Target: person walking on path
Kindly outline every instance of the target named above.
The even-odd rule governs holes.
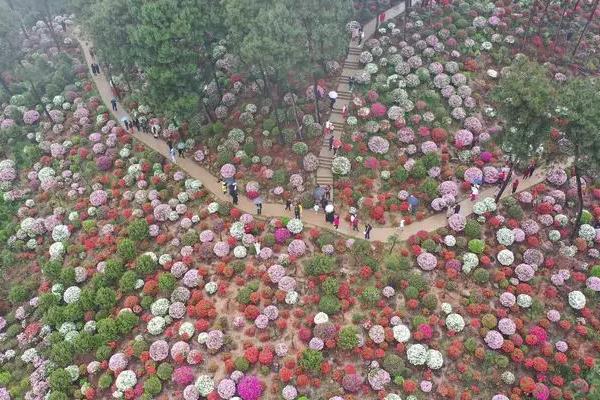
[[[512,194],[516,194],[515,193],[517,190],[518,186],[520,182],[518,178],[515,178],[515,179],[512,184]]]
[[[523,177],[523,179],[526,179],[532,177],[534,172],[537,167],[535,159],[533,160],[532,160],[527,168],[525,173]]]
[[[399,232],[402,233],[404,232],[405,223],[405,219],[403,218],[401,218],[399,225]]]
[[[238,204],[238,196],[237,191],[235,191],[232,196],[233,204],[236,205]]]
[[[454,214],[454,207],[452,206],[448,206],[447,208],[446,217],[448,218]]]
[[[506,178],[506,172],[502,169],[501,169],[498,175],[498,179],[496,183],[498,184],[501,188]]]
[[[334,135],[330,135],[328,142],[329,142],[329,150],[332,151],[333,151],[334,147],[333,146],[334,139]]]
[[[93,59],[95,59],[95,53],[93,48],[90,48],[89,51],[90,57]]]
[[[261,215],[262,213],[262,199],[261,201],[260,198],[257,200],[256,207],[257,211],[257,215]]]
[[[477,200],[479,193],[479,185],[475,184],[471,186],[471,191],[470,200],[473,201]]]
[[[354,221],[352,223],[352,230],[358,232],[359,230],[359,220],[357,216],[355,214],[354,217]]]
[[[258,256],[261,250],[261,245],[260,241],[255,241],[253,245],[255,250],[256,256]]]
[[[325,136],[329,136],[328,135],[333,133],[334,127],[333,123],[329,120],[327,120],[324,127],[324,132]]]
[[[335,141],[334,139],[333,148],[333,156],[336,156],[338,151],[341,147],[341,141]]]
[[[170,147],[169,153],[171,162],[174,163],[176,162],[176,153],[174,148],[172,147]]]
[[[325,198],[328,202],[331,198],[331,186],[329,185],[327,185],[325,189]]]
[[[364,39],[364,32],[361,26],[359,29],[359,41],[358,45],[361,46]]]
[[[337,92],[333,90],[329,92],[330,106],[332,110],[333,110],[335,102],[336,102],[337,96]]]
[[[386,16],[385,12],[381,12],[378,17],[376,26],[376,30],[378,30],[381,25],[385,22]]]
[[[159,136],[160,129],[159,125],[152,125],[151,129],[154,138],[158,138]]]
[[[113,97],[111,100],[112,109],[113,111],[117,111],[117,102],[116,98]]]
[[[177,143],[177,147],[178,153],[180,157],[185,158],[185,155],[184,155],[186,147],[185,142],[182,140],[181,140]]]
[[[454,214],[458,214],[461,208],[460,204],[456,204],[456,206],[454,208]]]
[[[371,239],[370,238],[370,233],[372,229],[372,227],[370,223],[368,223],[365,225],[364,238],[367,240]]]
[[[326,206],[327,206],[328,202],[325,195],[324,194],[321,198],[320,203],[321,203],[321,207],[322,207],[324,211]]]
[[[285,210],[287,211],[291,211],[291,205],[292,203],[290,199],[286,199],[285,206]]]
[[[294,210],[295,214],[295,218],[297,219],[301,219],[302,215],[302,206],[300,203],[296,203],[295,209]]]
[[[139,119],[136,117],[134,117],[133,122],[134,126],[137,131],[140,131],[140,126]]]
[[[316,215],[317,214],[319,213],[319,207],[320,209],[319,203],[315,202],[314,206],[313,204],[313,209]]]
[[[333,222],[333,224],[336,230],[339,228],[340,218],[338,214],[337,213],[334,217]]]
[[[226,182],[223,180],[220,181],[221,185],[222,192],[225,196],[226,195],[228,191],[228,187]]]

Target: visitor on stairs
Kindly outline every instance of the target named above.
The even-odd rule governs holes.
[[[329,92],[330,106],[332,110],[333,110],[335,102],[336,102],[337,96],[337,92],[332,90],[332,91]]]
[[[479,193],[479,185],[475,184],[471,186],[471,191],[470,200],[473,201],[477,200]]]
[[[512,184],[512,194],[516,194],[515,193],[517,190],[519,183],[520,182],[518,178],[515,178],[515,179]]]
[[[325,195],[323,195],[320,200],[321,206],[323,209],[324,210],[328,203],[327,199],[326,199]]]
[[[329,201],[331,198],[331,186],[329,185],[327,185],[325,189],[325,199]]]
[[[325,136],[326,136],[333,133],[334,127],[333,123],[329,120],[327,120],[324,127],[324,132]]]
[[[372,229],[372,227],[370,223],[368,223],[365,225],[364,238],[367,240],[371,239],[370,238],[370,233]]]
[[[360,33],[359,41],[358,45],[361,46],[364,39],[364,32],[362,28],[363,27],[359,28],[359,35]]]
[[[355,82],[355,78],[352,76],[351,75],[348,79],[349,91],[352,93],[354,89]]]
[[[334,135],[332,135],[334,134],[330,135],[328,142],[329,142],[329,150],[332,151],[333,151],[333,145],[334,139]]]
[[[342,115],[345,120],[347,118],[349,113],[348,112],[348,106],[346,105],[345,104],[342,108]]]
[[[185,153],[186,145],[182,138],[180,140],[177,145],[177,147],[178,153],[180,157],[185,158],[184,153]]]

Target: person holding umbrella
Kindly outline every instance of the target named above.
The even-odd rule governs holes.
[[[334,206],[331,204],[327,204],[327,205],[325,208],[325,221],[328,223],[333,223],[334,221]]]
[[[328,96],[330,100],[330,106],[333,111],[334,105],[338,96],[337,92],[334,90],[333,90],[328,93]]]
[[[334,138],[333,143],[333,156],[337,156],[336,155],[338,151],[341,147],[342,143],[340,139],[336,138]]]
[[[413,215],[417,213],[416,212],[419,202],[418,198],[411,194],[408,198],[409,208],[410,211]]]
[[[260,196],[256,198],[255,197],[254,202],[256,206],[257,211],[257,215],[261,215],[262,213],[262,200]]]
[[[365,226],[364,236],[366,240],[369,240],[370,238],[370,233],[372,229],[372,227],[370,223],[367,223]]]

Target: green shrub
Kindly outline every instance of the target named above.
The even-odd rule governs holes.
[[[24,285],[18,284],[14,284],[16,285],[13,285],[9,292],[8,298],[11,303],[14,304],[18,304],[23,302],[28,299],[29,295],[27,290]]]
[[[138,218],[130,223],[128,227],[128,237],[135,241],[143,241],[149,237],[149,226],[146,220],[142,218]]]
[[[330,295],[323,295],[320,300],[318,307],[319,311],[321,311],[329,315],[333,315],[340,311],[341,307],[340,301],[337,297]]]
[[[121,311],[116,319],[117,329],[121,335],[125,335],[129,333],[136,327],[139,322],[139,317],[135,314],[129,311]]]
[[[73,268],[66,266],[62,268],[60,277],[59,281],[66,287],[74,285],[76,282],[75,276],[75,272],[74,268]]]
[[[409,258],[401,256],[395,254],[391,254],[384,258],[384,265],[388,270],[393,271],[407,270],[411,268],[410,267],[411,262]]]
[[[324,359],[323,354],[319,351],[311,349],[305,349],[302,353],[301,357],[298,363],[300,367],[306,371],[313,373],[316,373],[320,371],[321,365]]]
[[[58,366],[63,368],[69,365],[73,362],[74,354],[74,345],[70,342],[64,341],[53,345],[50,351],[50,360]]]
[[[69,400],[69,398],[64,392],[58,391],[54,391],[50,393],[48,397],[48,400]]]
[[[338,292],[339,286],[339,284],[335,277],[329,277],[321,284],[321,288],[324,294],[327,295],[336,296]]]
[[[162,384],[160,380],[157,376],[151,376],[145,380],[143,387],[144,388],[144,392],[152,396],[156,396],[158,394],[162,391]]]
[[[406,298],[407,299],[417,299],[419,296],[419,290],[416,288],[412,286],[408,286],[404,291],[404,295]]]
[[[135,285],[137,281],[137,275],[134,271],[130,270],[127,270],[121,277],[119,281],[119,289],[124,293],[130,293],[134,291],[135,289]]]
[[[57,261],[49,261],[43,266],[42,271],[45,276],[51,281],[56,281],[59,279],[62,269],[62,263],[61,263]]]
[[[143,340],[134,340],[132,344],[133,352],[136,357],[139,357],[143,352],[148,350],[149,348],[148,344],[142,339]]]
[[[107,373],[103,373],[99,378],[98,382],[98,386],[101,390],[105,390],[109,388],[112,385],[113,379],[111,375]]]
[[[160,364],[157,369],[157,375],[161,380],[166,381],[170,381],[174,369],[173,367],[170,363],[166,362],[165,362],[161,364]]]
[[[593,265],[590,271],[590,276],[596,277],[600,277],[600,265]]]
[[[405,371],[405,365],[403,359],[396,354],[390,353],[384,357],[382,365],[384,370],[385,370],[393,376],[400,375]]]
[[[276,122],[271,118],[268,118],[264,120],[262,125],[264,130],[270,131],[276,126]]]
[[[411,323],[412,324],[411,326],[415,329],[421,325],[423,324],[427,324],[428,323],[428,319],[422,315],[417,315],[413,317]]]
[[[473,279],[476,283],[481,284],[483,284],[489,282],[489,272],[486,270],[482,268],[478,268],[473,271]]]
[[[483,240],[479,239],[471,239],[468,244],[468,247],[470,251],[476,254],[482,254],[485,248],[485,243]]]
[[[403,183],[407,180],[409,175],[407,171],[401,166],[399,166],[393,173],[393,178],[399,183]]]
[[[431,239],[426,239],[421,243],[421,247],[428,252],[436,252],[436,251],[438,247],[437,243]]]
[[[135,243],[131,239],[125,238],[119,241],[117,245],[117,253],[126,261],[134,260],[136,252],[135,249]]]
[[[465,235],[470,239],[479,238],[481,237],[481,225],[476,221],[477,220],[469,219],[466,223],[464,231],[465,231]]]
[[[250,288],[246,287],[244,287],[239,289],[236,297],[236,301],[237,301],[241,304],[249,304],[250,302],[250,296],[253,292]]]
[[[116,340],[119,336],[118,328],[115,320],[109,317],[101,319],[97,322],[97,331],[99,336],[103,343],[105,343]]]
[[[409,176],[410,176],[415,179],[419,180],[424,179],[427,175],[427,170],[424,166],[421,160],[417,160],[419,161],[416,161],[413,167],[409,172]]]
[[[274,171],[272,179],[273,183],[278,186],[282,186],[286,184],[287,184],[288,179],[288,175],[286,170],[284,169],[278,169]]]
[[[61,368],[58,368],[50,373],[48,380],[50,387],[53,391],[58,391],[63,392],[68,391],[70,387],[71,381],[69,373],[65,370]]]
[[[441,161],[440,162],[440,157],[437,152],[433,152],[427,154],[420,159],[423,163],[424,167],[428,170],[432,168],[432,167],[436,167],[440,165]]]
[[[507,210],[507,214],[512,218],[520,220],[524,217],[524,213],[522,208],[518,205],[513,205],[515,206],[508,207]]]
[[[157,266],[157,262],[148,254],[140,256],[137,260],[135,270],[139,275],[144,276],[154,273]]]
[[[438,302],[437,296],[431,293],[430,293],[426,295],[422,298],[422,303],[427,309],[431,310],[435,310],[437,306]]]
[[[471,353],[474,353],[477,347],[477,340],[472,337],[470,337],[466,339],[464,343],[464,346],[467,351]]]
[[[429,199],[432,199],[436,197],[438,192],[438,183],[434,180],[430,178],[428,178],[420,185],[420,190],[427,195]]]
[[[359,339],[357,335],[358,334],[357,329],[353,326],[346,326],[340,330],[338,339],[337,344],[342,350],[348,351],[352,350],[357,347],[359,343]]]
[[[199,242],[199,236],[198,232],[192,229],[189,230],[189,231],[182,235],[182,244],[185,246],[192,246],[192,247]]]
[[[300,156],[304,156],[308,153],[309,149],[307,144],[303,142],[297,142],[292,145],[292,152]]]
[[[243,357],[237,357],[234,361],[234,365],[236,369],[242,372],[247,372],[250,367],[250,365],[247,359]]]
[[[373,286],[369,286],[364,289],[364,290],[359,297],[360,302],[364,305],[370,307],[372,307],[376,305],[376,304],[380,299],[380,293],[378,289]]]
[[[104,272],[105,277],[111,282],[115,282],[120,279],[125,271],[124,265],[122,260],[117,258],[112,258],[106,261],[106,266]]]
[[[116,294],[114,290],[108,287],[103,287],[96,292],[95,301],[98,307],[105,310],[111,310],[116,304]]]
[[[167,272],[164,272],[159,274],[158,280],[158,284],[159,290],[163,292],[163,293],[170,294],[175,288],[177,284],[177,280],[171,273]]]
[[[1,373],[0,371],[0,386],[6,387],[9,383],[11,380],[11,376],[10,372],[6,371],[2,371]]]
[[[305,263],[305,272],[309,275],[314,276],[331,273],[333,269],[336,259],[334,257],[323,254],[317,254]]]

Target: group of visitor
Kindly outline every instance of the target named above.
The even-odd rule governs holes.
[[[220,180],[221,185],[223,194],[228,194],[230,195],[232,199],[232,204],[237,205],[239,201],[237,182],[233,180],[233,181]],[[260,207],[262,211],[262,202]]]

